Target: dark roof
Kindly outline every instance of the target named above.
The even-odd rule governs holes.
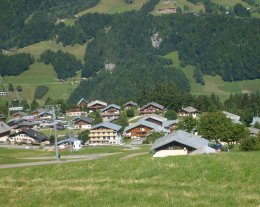
[[[0,122],[0,134],[3,133],[10,131],[11,131],[11,127],[9,127],[6,123],[2,122]]]
[[[119,125],[108,122],[105,122],[101,123],[91,127],[91,130],[94,129],[101,127],[112,129],[116,131],[119,131],[120,130],[122,126],[119,126]]]
[[[190,147],[196,149],[198,149],[203,146],[208,146],[209,142],[209,141],[205,139],[200,137],[181,130],[177,130],[179,131],[176,131],[163,137],[156,140],[151,149],[152,150],[153,150],[157,149],[174,141],[179,143]]]
[[[157,132],[167,132],[167,130],[160,126],[151,122],[149,122],[145,120],[139,120],[139,121],[130,125],[126,127],[124,131],[126,132],[136,127],[141,125],[144,126],[145,126],[152,129],[153,130]]]
[[[80,121],[82,121],[88,123],[92,123],[93,121],[93,119],[89,117],[79,117],[81,118],[77,118],[75,119],[75,123],[76,123]]]
[[[78,105],[80,105],[81,101],[82,102],[88,103],[88,101],[83,98],[81,98],[77,104]]]
[[[141,110],[142,110],[151,105],[159,109],[164,110],[165,107],[164,106],[159,104],[155,102],[152,102],[148,103],[141,108]]]
[[[133,106],[137,107],[138,105],[136,102],[130,101],[126,103],[122,106],[126,107],[130,105]]]
[[[44,141],[48,140],[48,137],[42,133],[34,130],[32,129],[27,129],[25,130],[20,131],[22,132],[17,132],[19,133],[17,134],[22,133],[26,134],[32,138],[37,140],[41,142]]]
[[[111,104],[105,107],[106,108],[101,109],[101,112],[103,112],[109,109],[110,108],[114,108],[120,110],[121,108],[121,107],[115,104]]]

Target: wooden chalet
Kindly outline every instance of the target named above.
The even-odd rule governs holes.
[[[133,107],[134,108],[138,108],[138,104],[136,102],[130,101],[126,103],[122,106],[126,109],[129,109]]]
[[[88,110],[95,111],[100,110],[106,107],[107,105],[107,103],[102,101],[96,100],[91,102],[86,106],[90,109]]]
[[[93,121],[93,119],[88,117],[83,117],[79,118],[76,118],[74,121],[74,128],[76,129],[83,130],[83,129],[85,130],[90,129]]]
[[[73,107],[71,108],[70,108],[66,111],[66,115],[69,116],[73,117],[76,116],[81,116],[82,115],[82,111],[81,107]]]
[[[113,104],[111,104],[105,107],[106,108],[101,109],[101,115],[103,119],[104,122],[116,119],[120,116],[120,112],[121,108],[120,106]]]
[[[87,107],[88,103],[88,101],[83,98],[81,98],[79,102],[78,101],[77,106],[82,107],[80,108],[84,108]]]
[[[198,111],[197,109],[191,106],[187,106],[189,107],[182,108],[180,112],[180,116],[193,116],[191,117],[196,118]]]
[[[159,113],[163,113],[165,111],[165,107],[159,104],[154,102],[151,102],[143,106],[140,110],[140,114],[150,114]]]
[[[19,112],[14,112],[16,113],[12,114],[12,117],[11,115],[12,119],[19,118],[23,118],[21,117],[27,116],[27,113],[21,111],[17,111]]]

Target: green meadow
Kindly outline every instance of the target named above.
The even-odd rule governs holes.
[[[80,12],[75,16],[80,16],[84,15],[88,13],[96,13],[94,12],[100,13],[113,14],[117,13],[121,13],[133,10],[139,10],[143,5],[143,4],[147,2],[149,0],[135,0],[134,3],[130,4],[126,4],[124,0],[101,0],[99,4],[96,5],[96,6],[86,10]]]
[[[36,206],[119,206],[129,207],[136,206],[144,207],[151,206],[201,206],[218,206],[239,207],[250,206],[255,207],[260,205],[260,164],[260,156],[259,152],[234,152],[211,155],[179,156],[164,158],[152,158],[151,154],[143,155],[126,159],[120,159],[131,152],[129,151],[96,160],[62,164],[30,167],[13,169],[4,169],[0,170],[0,187],[1,189],[0,200],[2,206],[15,206],[19,207]]]
[[[178,52],[175,51],[168,54],[165,57],[172,59],[174,67],[179,68],[184,72],[188,79],[190,83],[191,89],[191,93],[195,95],[210,95],[213,93],[218,94],[218,95],[222,101],[226,100],[230,95],[230,94],[239,93],[250,93],[255,92],[260,90],[260,79],[251,80],[247,80],[232,82],[226,82],[222,80],[220,76],[216,76],[204,75],[203,76],[205,83],[205,85],[198,84],[193,77],[193,72],[195,68],[194,66],[189,65],[183,68],[180,66],[180,62]]]

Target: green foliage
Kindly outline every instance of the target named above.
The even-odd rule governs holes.
[[[85,130],[87,131],[82,132],[78,135],[78,139],[82,141],[83,144],[87,141],[89,140],[89,130]]]
[[[257,121],[254,125],[254,128],[260,129],[260,123],[258,122]]]
[[[203,75],[201,71],[201,70],[196,68],[194,71],[194,72],[193,76],[197,83],[201,84],[202,85],[206,84],[205,83],[203,79]]]
[[[36,110],[39,106],[38,102],[34,99],[31,104],[31,111],[32,111]]]
[[[259,151],[260,149],[260,135],[256,136],[258,137],[249,137],[245,139],[243,139],[240,146],[240,150],[243,151]]]
[[[46,50],[41,56],[40,60],[46,64],[52,64],[56,72],[59,79],[66,79],[70,77],[72,77],[76,75],[76,71],[80,70],[82,67],[81,61],[77,59],[76,58],[75,56],[67,52],[63,52],[60,50],[59,49],[56,53],[49,50]]]
[[[49,87],[44,85],[41,85],[37,86],[34,97],[36,99],[42,99],[44,95],[48,92],[49,88]]]
[[[155,140],[164,136],[166,135],[162,132],[153,132],[142,142],[145,144],[152,144],[156,141]]]
[[[95,120],[91,123],[94,125],[101,123],[102,123],[102,118],[99,112],[93,112],[89,114],[89,117],[94,119]]]
[[[135,113],[134,115],[134,109],[132,108],[128,109],[127,108],[126,113],[127,117],[134,117]]]
[[[9,92],[13,92],[14,91],[14,87],[12,83],[8,83],[8,90]]]
[[[128,126],[128,120],[126,112],[123,111],[123,113],[122,111],[119,117],[115,122],[115,124],[116,124],[120,126],[121,126],[123,127],[119,130],[123,131],[126,126]]]
[[[23,90],[21,86],[17,86],[16,89],[17,92],[22,92],[22,90]]]
[[[22,53],[9,56],[3,55],[1,51],[0,53],[0,73],[3,77],[4,76],[18,75],[29,69],[29,66],[34,63],[34,58],[29,54]]]
[[[170,120],[174,120],[177,119],[177,114],[175,110],[171,110],[171,108],[169,111],[168,109],[164,115],[164,117]]]
[[[188,117],[184,117],[183,120],[182,120],[178,123],[177,128],[180,129],[184,130],[188,132],[191,132],[197,128],[197,120],[195,119],[191,116],[186,116]]]
[[[238,5],[237,3],[234,7],[234,12],[237,16],[242,17],[250,17],[251,15],[250,11],[248,10],[246,10],[248,9],[242,6],[242,5],[238,3]]]

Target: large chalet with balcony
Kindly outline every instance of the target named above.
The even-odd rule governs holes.
[[[82,114],[82,112],[81,107],[71,107],[73,108],[69,108],[66,113],[66,115],[72,117],[77,116],[81,116]]]
[[[104,122],[117,119],[118,117],[119,119],[121,107],[117,105],[113,104],[111,104],[106,107],[102,109],[101,110],[101,115],[103,119]]]
[[[147,114],[162,113],[165,111],[165,107],[159,104],[154,102],[151,102],[143,106],[140,110],[140,114],[144,114],[143,115]]]
[[[102,101],[96,100],[91,102],[90,102],[87,106],[90,111],[95,111],[100,110],[106,107],[107,105],[107,103]]]
[[[120,132],[121,126],[108,122],[104,122],[91,127],[89,135],[89,139],[88,144],[91,145],[101,145],[116,144],[120,144],[121,142],[121,137]]]

